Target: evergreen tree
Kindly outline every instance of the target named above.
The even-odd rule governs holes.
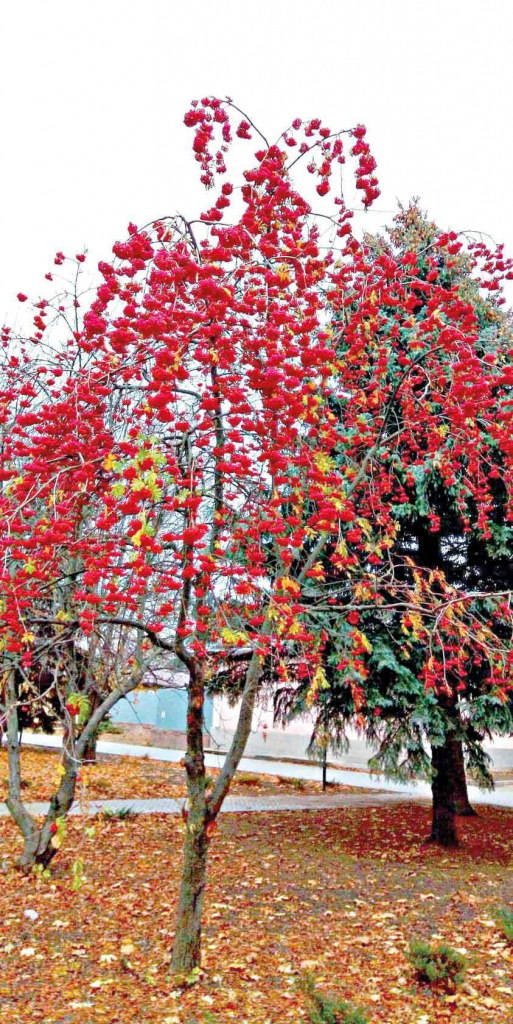
[[[359,504],[362,514],[345,538],[360,543],[360,558],[374,574],[374,581],[352,587],[345,571],[354,554],[346,543],[324,553],[324,577],[331,585],[333,611],[323,608],[326,619],[326,685],[313,695],[308,680],[280,685],[276,698],[277,715],[282,718],[315,709],[314,748],[345,747],[347,726],[353,723],[377,750],[371,766],[391,777],[407,779],[426,774],[432,779],[433,801],[432,839],[448,846],[456,842],[455,813],[472,814],[466,788],[465,761],[482,786],[493,786],[483,739],[512,729],[511,705],[492,686],[496,669],[484,646],[458,656],[458,622],[450,637],[443,635],[450,619],[466,616],[487,624],[494,649],[503,646],[505,665],[510,648],[510,626],[497,611],[498,595],[512,589],[513,528],[509,519],[502,451],[477,411],[476,428],[488,458],[486,517],[475,495],[482,466],[455,433],[451,439],[442,417],[431,435],[415,437],[416,423],[426,405],[434,417],[442,404],[438,367],[428,367],[418,355],[418,339],[430,299],[423,285],[436,278],[438,286],[471,307],[474,323],[471,360],[482,367],[510,364],[511,322],[494,299],[483,299],[468,253],[454,252],[454,235],[442,236],[415,204],[400,211],[386,238],[367,237],[367,274],[374,260],[410,260],[417,280],[400,308],[387,295],[373,315],[376,332],[391,339],[396,355],[385,364],[391,393],[384,435],[396,434],[396,442],[375,472],[389,474],[390,513],[395,521],[395,538],[388,550],[380,549],[379,530],[383,512],[383,485],[376,489],[381,498],[375,503],[367,480]],[[345,656],[346,637],[352,626],[363,638],[360,664]],[[361,311],[356,307],[345,312],[339,336],[343,353],[354,321],[361,327]],[[465,595],[465,611],[456,601],[436,623],[432,602],[451,600],[451,595]],[[437,434],[450,448],[450,465],[441,455]],[[450,359],[441,351],[442,376],[451,373]],[[401,393],[401,373],[411,381],[409,397]],[[364,320],[369,350],[376,342]],[[334,621],[339,616],[339,641],[333,642]],[[337,550],[344,568],[343,574],[337,571]]]

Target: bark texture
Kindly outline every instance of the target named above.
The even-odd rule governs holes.
[[[182,873],[177,919],[172,958],[172,969],[174,973],[185,978],[189,976],[194,969],[200,967],[203,902],[207,873],[208,840],[205,820],[189,815],[184,849]]]
[[[57,823],[57,819],[65,817],[70,809],[74,801],[77,779],[80,765],[77,761],[65,754],[62,762],[64,771],[58,789],[51,799],[48,813],[40,829],[32,818],[33,826],[29,835],[25,836],[24,848],[18,862],[18,866],[23,870],[27,871],[36,866],[48,867],[59,847],[54,845],[56,833],[52,827]]]
[[[453,781],[454,797],[456,812],[457,816],[476,816],[476,812],[471,805],[469,800],[468,793],[463,749],[463,745],[461,740],[454,740],[452,749],[453,761],[452,775]]]
[[[452,747],[454,742],[448,734],[443,744],[432,748],[432,766],[433,770],[432,787],[432,826],[430,840],[444,847],[453,847],[458,845],[456,826],[456,805],[454,792],[453,777],[454,753]]]
[[[247,671],[238,722],[230,749],[212,794],[207,797],[203,741],[203,708],[205,696],[205,685],[202,667],[188,656],[186,662],[190,676],[187,722],[187,751],[185,759],[188,791],[188,808],[185,814],[187,826],[181,884],[171,968],[176,975],[187,978],[201,963],[201,935],[203,900],[207,874],[207,864],[209,840],[219,812],[245,748],[250,731],[257,691],[262,669],[261,660],[254,654]],[[185,662],[185,655],[183,651],[181,657]]]
[[[21,756],[19,718],[19,697],[15,673],[11,673],[6,685],[7,690],[8,710],[6,727],[9,768],[9,790],[6,806],[24,837],[24,847],[17,866],[26,872],[37,866],[48,867],[59,847],[56,828],[59,819],[65,818],[74,801],[78,774],[88,746],[96,737],[98,728],[105,716],[120,698],[137,686],[140,681],[140,675],[136,675],[121,687],[110,693],[101,703],[97,702],[81,732],[76,738],[73,734],[73,726],[64,738],[61,779],[58,787],[51,799],[48,812],[41,827],[28,810],[22,795]]]
[[[206,884],[208,840],[205,767],[203,744],[203,707],[205,696],[204,678],[201,666],[194,659],[188,659],[189,677],[187,724],[187,749],[185,760],[188,794],[188,806],[184,814],[186,822],[186,834],[181,884],[172,957],[172,971],[182,977],[188,977],[194,969],[199,967],[201,954],[201,931],[204,889]]]

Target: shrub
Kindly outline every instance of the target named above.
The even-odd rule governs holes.
[[[496,915],[496,921],[504,936],[508,942],[513,942],[513,911],[507,908],[503,908],[498,911]]]
[[[123,734],[123,730],[122,726],[115,724],[108,716],[99,724],[97,731],[97,736],[100,736],[105,733],[112,735],[119,735]]]
[[[409,947],[408,960],[413,966],[420,981],[435,987],[442,987],[448,990],[456,989],[462,982],[466,972],[466,961],[465,956],[443,943],[436,946],[419,939],[413,939]]]
[[[305,781],[300,778],[278,776],[277,781],[278,785],[283,786],[289,786],[297,790],[303,791],[305,788]]]
[[[256,774],[241,772],[237,772],[235,777],[234,782],[241,786],[253,787],[261,784],[261,778]]]
[[[309,1005],[309,1018],[310,1024],[368,1024],[368,1018],[361,1009],[351,1003],[326,994],[317,989],[312,978],[308,977],[301,982],[300,986],[306,995]]]
[[[135,818],[136,814],[131,807],[122,807],[118,809],[114,809],[106,808],[99,811],[97,817],[106,820],[125,820]]]

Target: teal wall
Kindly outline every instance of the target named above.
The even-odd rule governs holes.
[[[115,705],[111,713],[111,718],[115,721],[133,724],[150,725],[162,730],[185,731],[186,725],[187,691],[183,689],[162,689],[158,690],[146,690],[130,694]],[[210,730],[212,724],[212,699],[207,698],[204,709],[205,727]]]

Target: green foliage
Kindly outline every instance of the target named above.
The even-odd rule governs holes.
[[[513,910],[506,908],[501,908],[496,915],[496,921],[504,936],[508,942],[513,942]]]
[[[458,988],[464,978],[466,971],[466,957],[444,943],[434,946],[422,939],[413,939],[410,944],[407,958],[414,968],[419,981],[434,987],[440,987],[450,991]]]
[[[97,817],[106,820],[125,820],[135,818],[136,814],[131,807],[120,807],[122,808],[114,809],[106,808],[99,812],[98,813]]]
[[[300,981],[300,987],[306,996],[308,1001],[309,1018],[310,1024],[368,1024],[368,1018],[361,1009],[353,1004],[329,995],[317,989],[314,980],[310,975]]]
[[[235,779],[236,783],[241,786],[251,787],[259,784],[260,782],[259,776],[253,773],[237,772]]]
[[[289,786],[297,790],[302,791],[305,789],[305,781],[300,778],[291,778],[280,776],[276,778],[278,785],[285,786]]]
[[[51,868],[44,868],[42,864],[35,864],[32,869],[32,871],[38,883],[51,881],[52,877]]]
[[[218,1016],[207,1010],[200,1018],[196,1016],[188,1017],[184,1024],[220,1024]]]
[[[485,530],[474,499],[470,500],[468,453],[463,449],[458,459],[453,458],[454,441],[441,416],[439,442],[421,447],[413,460],[398,387],[403,372],[398,350],[413,360],[418,359],[418,339],[427,315],[427,302],[419,296],[414,314],[392,309],[384,298],[380,311],[385,338],[394,314],[399,349],[387,342],[387,378],[395,404],[390,416],[398,435],[392,448],[385,446],[379,456],[391,479],[391,515],[397,528],[383,570],[376,566],[376,590],[383,586],[384,605],[368,603],[369,596],[339,571],[329,549],[323,555],[323,567],[331,589],[333,612],[324,606],[321,614],[329,639],[325,647],[327,688],[315,696],[315,728],[310,751],[328,740],[330,751],[347,749],[347,733],[357,714],[358,730],[374,750],[370,771],[403,781],[432,776],[431,750],[451,738],[461,743],[467,771],[482,788],[493,787],[489,759],[482,742],[492,733],[508,734],[513,728],[513,702],[503,701],[492,683],[494,669],[487,657],[473,659],[471,643],[464,675],[465,685],[452,709],[437,699],[436,687],[425,688],[426,638],[420,625],[420,606],[416,625],[405,620],[400,601],[393,607],[402,587],[416,588],[414,568],[420,569],[424,587],[432,572],[448,586],[476,596],[467,603],[462,629],[471,635],[474,621],[489,620],[497,645],[507,649],[512,639],[509,625],[497,618],[497,594],[512,589],[513,525],[508,521],[506,489],[502,483],[502,456],[489,427],[482,423],[482,439],[493,467],[490,504]],[[414,258],[420,280],[428,278],[431,260],[436,257],[440,290],[455,288],[477,317],[476,358],[510,365],[511,325],[491,300],[482,298],[465,255],[448,261],[436,226],[414,203],[399,212],[385,237],[365,236],[369,252],[378,260],[386,252]],[[276,718],[284,723],[309,711],[310,679],[280,684],[275,697]],[[361,603],[357,628],[366,637],[368,660],[350,658],[352,625],[343,607]],[[357,519],[370,551],[380,529],[370,516],[369,521]],[[418,409],[429,400],[436,419],[438,398],[427,376]],[[451,362],[440,352],[440,372],[452,374]],[[443,469],[442,450],[455,466],[450,478]],[[347,342],[342,328],[338,355],[343,361]],[[336,413],[344,420],[344,398]],[[344,429],[350,449],[354,436]],[[333,458],[346,459],[342,448]],[[361,706],[353,699],[359,687]],[[349,318],[358,311],[356,307],[348,309]],[[394,581],[387,598],[388,579]],[[365,415],[357,421],[365,429]]]
[[[107,715],[106,718],[102,721],[98,727],[97,731],[97,735],[99,736],[105,733],[112,735],[121,735],[123,732],[123,728],[120,726],[114,723],[112,719]]]
[[[73,863],[71,868],[72,886],[73,891],[78,891],[81,887],[83,882],[85,865],[82,857],[77,857]]]
[[[77,720],[78,724],[82,725],[86,723],[90,714],[91,706],[90,701],[87,695],[77,692],[72,692],[68,698],[68,705],[77,709]]]

